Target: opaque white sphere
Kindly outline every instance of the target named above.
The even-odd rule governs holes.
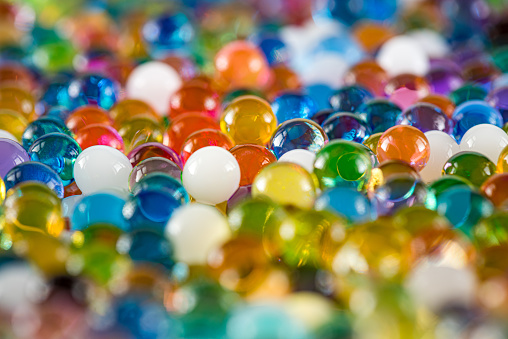
[[[441,58],[446,56],[449,52],[450,48],[447,42],[440,34],[433,30],[427,29],[418,29],[418,30],[409,31],[408,35],[412,37],[420,46],[427,54],[430,58]]]
[[[460,142],[460,147],[461,151],[472,151],[480,153],[486,156],[495,164],[497,164],[499,156],[504,147],[508,144],[508,135],[504,130],[494,125],[488,124],[479,124],[467,130]]]
[[[9,139],[15,141],[19,143],[19,139],[18,141],[15,136],[9,132],[5,130],[0,130],[0,138],[4,138]]]
[[[167,225],[165,231],[166,236],[172,243],[176,260],[192,265],[202,265],[206,263],[208,254],[230,238],[231,234],[226,218],[214,207],[196,203],[183,206],[174,211]]]
[[[162,116],[168,114],[170,98],[182,85],[182,81],[177,71],[170,66],[162,62],[156,61],[149,61],[138,66],[132,71],[127,80],[126,87],[126,93],[128,98],[137,99],[144,101],[150,105]]]
[[[430,67],[430,61],[427,54],[417,41],[411,37],[403,35],[400,35],[392,38],[383,44],[378,54],[376,59],[379,65],[389,73],[389,75],[394,76],[404,73],[409,73],[422,76],[426,74]]]
[[[228,151],[220,147],[212,146],[199,149],[190,156],[185,165],[182,174],[182,183],[187,192],[198,202],[206,204],[215,205],[228,200],[235,192],[239,186],[241,174],[239,164],[233,155]]]
[[[44,278],[28,264],[17,262],[3,264],[1,271],[0,272],[0,310],[7,312],[13,312],[17,307],[22,306],[28,303],[37,301],[43,293],[45,288]]]
[[[430,157],[425,167],[420,172],[421,178],[427,183],[434,181],[441,177],[443,168],[447,160],[455,154],[460,152],[460,148],[454,138],[447,134],[441,131],[427,131],[425,134],[429,142],[430,148]]]
[[[280,162],[288,162],[296,164],[301,166],[305,169],[310,173],[312,173],[314,168],[314,163],[316,156],[314,152],[308,150],[300,149],[294,149],[283,154],[278,160]]]
[[[123,153],[116,149],[108,146],[99,145],[92,146],[82,151],[76,160],[74,167],[74,176],[76,184],[84,195],[87,195],[102,190],[111,189],[115,189],[124,191],[128,190],[128,181],[132,166],[128,158]]]

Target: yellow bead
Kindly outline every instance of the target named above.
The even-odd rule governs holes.
[[[503,173],[508,172],[508,146],[506,146],[502,151],[498,159],[497,166],[497,170],[499,173]]]
[[[6,192],[6,189],[4,181],[0,178],[0,204],[4,201]]]
[[[381,137],[383,133],[379,132],[381,133],[376,133],[369,136],[363,143],[363,145],[367,146],[368,148],[372,150],[373,153],[377,155],[377,147],[379,140]]]
[[[28,124],[27,120],[19,113],[13,110],[9,109],[0,109],[0,123],[1,129],[5,130],[9,132],[16,137],[17,140],[20,141],[25,130]]]
[[[237,145],[244,144],[251,144],[264,145],[268,143],[273,133],[277,127],[277,121],[275,116],[269,103],[258,97],[251,95],[239,97],[231,102],[224,111],[221,117],[220,122],[221,130],[230,135]]]
[[[253,197],[262,196],[266,196],[278,204],[292,206],[304,209],[308,209],[312,208],[316,197],[316,190],[313,178],[304,168],[298,165],[290,163],[281,162],[272,164],[266,167],[258,174],[254,180],[252,188],[252,193]]]
[[[125,152],[127,153],[134,148],[142,144],[149,142],[155,142],[162,143],[164,132],[162,126],[152,118],[143,116],[136,117],[126,120],[118,131],[124,142],[125,148]]]

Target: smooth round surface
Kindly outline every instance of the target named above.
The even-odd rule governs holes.
[[[163,144],[178,152],[180,151],[185,140],[192,134],[200,130],[213,128],[214,129],[221,129],[218,123],[212,118],[199,113],[186,113],[176,117],[171,123],[167,131],[167,139],[165,136]],[[226,132],[223,128],[223,132]]]
[[[13,141],[18,142],[17,138],[11,133],[9,131],[3,130],[0,129],[0,138],[2,138],[9,139]]]
[[[455,124],[453,135],[459,141],[470,128],[480,124],[491,124],[501,128],[503,127],[503,120],[501,115],[498,110],[488,105],[486,102],[478,100],[472,100],[457,106],[452,116],[452,119]]]
[[[23,182],[34,181],[40,182],[48,186],[52,190],[54,191],[59,198],[63,198],[64,194],[64,187],[62,181],[57,173],[50,167],[42,163],[32,161],[28,161],[20,164],[14,167],[5,175],[4,179],[6,191]]]
[[[394,103],[384,99],[374,99],[361,106],[358,111],[360,115],[364,117],[372,131],[372,133],[376,133],[383,132],[397,124],[397,119],[402,112],[401,108]]]
[[[427,73],[430,67],[429,59],[426,53],[417,41],[411,37],[402,35],[401,35],[392,38],[383,44],[377,55],[376,60],[380,66],[392,76],[398,75],[404,73],[410,73],[423,76]]]
[[[133,167],[145,160],[155,157],[160,157],[165,158],[173,162],[181,167],[183,166],[180,158],[177,152],[170,148],[160,143],[152,142],[147,142],[135,148],[127,155]]]
[[[75,138],[78,143],[83,150],[89,147],[99,145],[108,146],[116,149],[122,152],[124,151],[124,142],[122,138],[119,134],[113,127],[103,124],[91,124],[86,126],[85,126],[76,132]]]
[[[369,91],[362,87],[358,85],[352,85],[350,86],[345,86],[332,93],[329,99],[330,106],[337,112],[348,112],[352,113],[357,112],[362,105],[373,99],[373,95]]]
[[[398,210],[402,208],[418,205],[426,205],[428,201],[430,207],[434,208],[435,205],[433,197],[428,191],[424,183],[412,176],[404,175],[395,175],[385,180],[387,181],[375,189],[373,199],[376,210],[379,215],[391,215]]]
[[[229,150],[234,147],[234,143],[232,139],[226,134],[221,131],[214,129],[204,129],[196,132],[190,135],[186,140],[182,146],[180,153],[182,162],[185,164],[186,162],[192,154],[203,147],[212,146],[220,147],[226,150]]]
[[[132,170],[132,166],[128,158],[119,151],[111,147],[99,145],[100,146],[92,146],[83,151],[76,160],[74,167],[74,175],[75,181],[80,190],[86,195],[105,189],[111,189],[128,190],[128,183],[129,175]]]
[[[423,132],[414,127],[408,126],[394,126],[383,133],[379,141],[377,149],[377,154],[379,161],[383,162],[383,161],[395,159],[405,161],[419,171],[426,165],[430,157],[430,148],[428,140]]]
[[[76,230],[81,231],[95,224],[111,224],[124,231],[128,231],[128,226],[122,215],[122,210],[126,200],[119,195],[112,192],[99,192],[85,196],[75,205],[71,218],[71,230],[76,231]]]
[[[294,93],[284,93],[274,99],[271,106],[278,122],[282,123],[288,120],[300,118],[305,119],[310,119],[313,115],[317,113],[319,109],[317,104],[310,96]]]
[[[2,160],[0,162],[0,175],[3,179],[9,170],[11,170],[15,166],[30,160],[29,156],[25,150],[18,142],[8,139],[4,138],[0,138],[0,156]]]
[[[427,103],[417,103],[407,108],[397,119],[397,124],[413,126],[417,128],[424,133],[430,131],[441,131],[452,135],[453,127],[453,123],[438,107]]]
[[[250,144],[243,145],[239,145],[234,147],[230,150],[231,154],[235,157],[240,167],[241,175],[240,186],[251,185],[254,179],[261,169],[269,164],[277,161],[276,157],[266,148],[262,146]]]
[[[229,239],[231,233],[226,219],[217,209],[211,206],[196,204],[191,204],[179,208],[174,212],[166,227],[165,232],[166,236],[173,245],[174,251],[175,259],[191,265],[202,265],[206,263],[208,255],[213,249],[217,248],[223,243]]]
[[[317,198],[315,206],[316,210],[327,210],[331,212],[336,213],[345,217],[351,222],[356,223],[360,223],[373,220],[376,216],[376,212],[372,205],[371,201],[363,194],[354,189],[347,187],[335,187],[324,192]]]
[[[126,85],[126,91],[127,97],[144,101],[154,108],[157,113],[162,116],[168,114],[170,100],[171,96],[181,87],[182,81],[178,73],[172,67],[165,63],[157,61],[150,61],[136,67],[128,77]]]
[[[424,182],[429,183],[440,178],[442,174],[443,167],[448,160],[451,157],[460,151],[460,148],[455,139],[448,134],[440,131],[429,131],[425,133],[430,146],[430,156],[428,161],[424,168],[419,171],[420,175]]]
[[[190,156],[185,165],[182,174],[182,183],[187,191],[197,202],[214,205],[226,201],[232,196],[239,186],[241,176],[240,167],[234,156],[230,152],[220,147],[210,146],[199,149]]]
[[[445,164],[443,168],[443,174],[456,175],[464,178],[471,182],[474,186],[478,188],[491,176],[496,173],[496,165],[485,156],[476,152],[460,152],[449,159]]]
[[[508,205],[508,173],[500,173],[492,176],[485,181],[481,187],[481,192],[497,207],[505,210]]]
[[[331,116],[326,120],[322,124],[324,131],[330,140],[342,139],[361,143],[367,139],[372,132],[366,122],[357,115],[352,113],[338,113]]]
[[[184,85],[171,96],[170,105],[170,110],[169,115],[173,118],[181,114],[184,114],[188,112],[199,112],[214,118],[218,118],[219,108],[220,108],[219,95],[211,88],[199,85]]]
[[[472,151],[480,153],[489,158],[493,163],[497,163],[502,150],[508,145],[508,134],[502,129],[496,126],[489,124],[480,124],[472,127],[465,133],[461,140],[460,145],[461,151]]]
[[[282,155],[278,160],[280,162],[286,162],[293,163],[299,165],[305,169],[310,173],[312,173],[314,169],[314,164],[316,157],[316,153],[308,150],[302,149],[294,149],[287,152]]]
[[[151,173],[164,173],[169,175],[177,180],[181,180],[181,168],[176,164],[172,161],[165,158],[159,157],[152,157],[142,161],[134,167],[129,177],[129,186],[131,190],[137,182],[138,182],[145,176]]]
[[[298,149],[308,150],[315,153],[324,147],[324,146],[328,141],[328,137],[320,126],[313,121],[305,119],[291,119],[279,125],[277,129],[273,134],[269,143],[269,147],[278,159],[287,152]]]
[[[312,176],[303,168],[292,163],[278,162],[265,167],[256,177],[252,185],[252,197],[262,196],[266,196],[278,203],[284,205],[288,205],[306,209],[312,208],[316,195],[316,190]]]

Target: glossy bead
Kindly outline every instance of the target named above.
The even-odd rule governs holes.
[[[370,2],[370,1],[355,5],[353,1],[343,1],[332,0],[325,2],[330,16],[349,26],[363,19],[376,22],[390,21],[393,15],[396,13],[397,5],[395,1],[391,0],[379,2]]]
[[[498,159],[497,164],[497,170],[499,173],[503,173],[508,172],[508,144],[501,152]]]
[[[200,149],[193,153],[187,161],[182,172],[182,181],[185,188],[190,195],[198,202],[214,205],[228,200],[234,193],[238,189],[241,175],[239,164],[233,155],[223,148],[214,146],[208,146]]]
[[[443,167],[450,157],[460,152],[460,148],[455,139],[448,134],[440,131],[429,131],[425,133],[430,146],[430,156],[428,161],[424,168],[420,170],[420,174],[424,182],[429,183],[440,178],[442,174]]]
[[[366,61],[362,61],[356,64],[348,70],[344,76],[344,83],[347,85],[352,85],[357,84],[364,87],[374,95],[377,96],[385,96],[384,88],[389,78],[385,70],[374,61],[368,60]]]
[[[206,117],[199,113],[186,113],[177,117],[172,121],[167,133],[168,137],[164,139],[164,144],[176,151],[180,151],[184,142],[191,134],[200,130],[209,128],[220,129],[219,124],[215,120],[210,117]]]
[[[149,118],[158,119],[159,117],[152,107],[151,107],[146,103],[140,100],[132,99],[125,99],[117,102],[109,111],[109,115],[114,122],[114,126],[117,128],[121,127],[125,121],[131,118],[142,116],[151,117]]]
[[[372,220],[376,217],[376,212],[371,202],[365,195],[358,191],[348,187],[336,187],[325,191],[317,198],[315,208],[318,210],[326,210],[344,217],[352,223],[360,223]]]
[[[219,102],[219,97],[217,93],[210,88],[197,85],[184,85],[171,96],[169,116],[173,118],[181,114],[191,112],[199,112],[215,119],[218,118],[220,105]]]
[[[429,190],[437,197],[448,189],[456,187],[463,187],[473,189],[474,187],[472,183],[468,180],[460,176],[456,175],[444,175],[429,185]]]
[[[316,189],[314,185],[314,180],[308,172],[300,166],[290,163],[281,162],[272,164],[262,169],[260,173],[255,177],[252,187],[252,193],[253,197],[261,196],[265,196],[280,204],[293,206],[305,209],[309,209],[313,206],[316,195]]]
[[[506,122],[508,121],[508,87],[504,86],[491,91],[485,100],[487,102],[493,107],[499,111],[503,117],[503,121]]]
[[[157,61],[149,61],[137,66],[130,74],[126,84],[126,93],[128,98],[141,100],[149,104],[161,116],[167,115],[171,96],[181,87],[182,81],[178,73],[170,65]]]
[[[445,115],[449,118],[452,118],[453,113],[455,109],[455,105],[448,97],[436,94],[431,94],[419,100],[419,102],[422,102],[432,104],[440,108]]]
[[[303,119],[291,119],[279,125],[273,134],[269,143],[269,147],[278,159],[284,154],[289,151],[297,149],[302,149],[317,152],[327,143],[328,137],[320,126],[311,120]]]
[[[75,133],[85,126],[92,124],[102,124],[112,126],[112,121],[107,112],[103,109],[99,107],[95,106],[83,106],[73,111],[67,118],[65,122],[66,126],[73,132]]]
[[[401,108],[395,104],[387,100],[381,99],[373,99],[366,103],[361,106],[358,111],[360,115],[364,117],[367,122],[373,133],[383,132],[397,124],[397,119],[402,112]]]
[[[172,246],[166,238],[160,233],[152,230],[144,229],[136,230],[121,237],[117,243],[117,247],[121,253],[126,253],[134,262],[146,264],[148,263],[160,265],[167,269],[171,269],[175,263],[172,256],[173,252]]]
[[[23,147],[18,143],[9,139],[4,138],[0,138],[0,155],[2,160],[0,163],[0,175],[3,179],[7,173],[14,167],[22,163],[30,160],[29,156]]]
[[[358,41],[365,51],[369,53],[373,53],[378,50],[381,45],[395,35],[393,28],[385,25],[381,22],[367,21],[361,21],[356,23],[352,28],[351,26],[352,32],[351,33]]]
[[[377,156],[377,149],[379,141],[383,133],[381,132],[377,133],[375,133],[370,135],[363,143],[363,145],[367,147]]]
[[[430,149],[429,142],[424,133],[413,127],[409,126],[395,126],[384,132],[379,141],[377,149],[377,156],[380,161],[384,161],[394,159],[405,161],[419,171],[426,165],[430,157]]]
[[[229,150],[234,147],[234,143],[232,139],[226,134],[218,130],[212,129],[203,129],[205,130],[200,130],[190,135],[186,140],[182,146],[181,153],[181,159],[184,164],[194,152],[204,147],[211,146],[215,146],[220,147],[224,149]]]
[[[51,167],[39,162],[28,161],[20,164],[14,167],[8,171],[4,178],[5,185],[7,191],[17,185],[24,182],[31,181],[35,181],[40,182],[48,186],[59,198],[63,198],[64,194],[64,187],[62,181],[56,172],[51,169]]]
[[[330,140],[341,139],[361,143],[370,136],[371,132],[370,128],[365,121],[355,114],[351,113],[336,113],[323,122],[322,126],[324,131]]]
[[[86,195],[105,189],[109,189],[128,190],[128,181],[129,175],[132,170],[132,166],[128,158],[119,151],[111,147],[99,145],[97,146],[92,146],[81,152],[75,162],[74,169],[74,176],[76,183],[81,191]]]
[[[273,79],[272,83],[267,91],[267,96],[271,99],[276,97],[285,92],[290,92],[292,91],[297,92],[301,90],[302,84],[299,75],[293,70],[290,67],[282,64],[272,67]],[[308,93],[306,94],[314,100],[316,99]]]
[[[41,118],[34,121],[27,125],[22,137],[22,142],[23,146],[27,151],[30,147],[38,138],[43,136],[49,133],[53,133],[55,132],[59,133],[63,133],[71,135],[71,132],[59,121],[55,119],[49,118]]]
[[[0,66],[0,87],[17,87],[26,91],[32,91],[36,86],[35,79],[28,69],[20,63],[12,62],[4,62],[2,66]]]
[[[369,91],[362,87],[358,85],[352,85],[343,87],[334,92],[330,97],[330,104],[333,109],[338,112],[349,112],[353,113],[357,111],[362,105],[372,99],[373,95]]]
[[[37,139],[32,145],[29,150],[29,155],[32,161],[37,161],[45,164],[52,168],[60,177],[65,184],[69,183],[73,178],[73,169],[75,161],[81,151],[81,149],[77,142],[68,135],[60,133],[49,133]]]
[[[507,205],[508,201],[508,197],[506,193],[506,187],[508,187],[508,174],[502,173],[498,174],[495,174],[485,181],[481,187],[481,191],[496,207],[504,209]]]
[[[17,112],[23,116],[27,120],[32,120],[34,116],[35,110],[35,104],[33,96],[28,92],[22,89],[14,87],[2,87],[0,90],[0,106],[3,109],[9,109]]]
[[[318,112],[318,107],[312,98],[306,95],[291,93],[283,93],[274,99],[271,106],[278,122],[282,123],[289,120],[298,118],[309,119]]]
[[[230,238],[230,231],[225,217],[216,209],[212,206],[197,204],[190,204],[179,208],[173,214],[166,227],[165,234],[172,244],[174,248],[174,255],[176,260],[184,262],[190,265],[201,265],[206,263],[208,256],[212,250],[218,247]]]
[[[230,197],[226,203],[226,214],[228,214],[231,209],[241,202],[248,199],[252,198],[252,194],[251,193],[252,189],[252,185],[245,185],[239,187],[234,194]]]
[[[164,13],[151,20],[147,21],[142,28],[141,33],[145,42],[148,46],[151,52],[151,55],[158,55],[168,51],[178,50],[186,47],[194,39],[194,28],[189,18],[182,12],[177,12],[173,13]]]
[[[397,119],[397,124],[413,126],[417,128],[424,133],[430,131],[441,131],[451,135],[453,131],[453,125],[452,120],[447,117],[439,108],[431,104],[423,103],[416,103],[405,110]]]
[[[160,143],[163,142],[165,134],[163,128],[159,122],[150,117],[143,116],[139,116],[126,120],[119,129],[118,132],[124,141],[126,150],[130,150],[138,146],[148,142],[156,142]]]
[[[491,124],[501,128],[503,127],[503,120],[501,114],[495,109],[490,106],[485,102],[477,100],[472,100],[457,106],[452,116],[452,118],[455,124],[454,131],[454,137],[459,141],[471,127],[481,124]]]
[[[302,149],[294,149],[283,154],[278,160],[280,162],[287,162],[296,164],[302,167],[310,173],[312,173],[314,169],[314,164],[316,157],[316,153],[308,150]]]
[[[230,135],[236,144],[253,144],[264,145],[269,142],[270,138],[277,127],[277,119],[270,105],[261,98],[253,96],[241,96],[230,103],[223,111],[220,121],[220,127],[222,131]]]
[[[87,75],[80,76],[70,81],[68,89],[68,94],[72,97],[78,95],[83,97],[88,105],[94,105],[102,108],[106,110],[110,109],[117,101],[120,95],[120,86],[116,81],[104,76],[95,74],[89,74]]]
[[[464,178],[470,181],[474,186],[478,188],[491,176],[496,173],[496,165],[485,156],[476,152],[460,152],[449,159],[443,167],[443,174],[456,175]]]
[[[474,126],[467,130],[467,131],[462,138],[460,144],[461,151],[472,151],[480,153],[489,158],[492,162],[496,164],[502,151],[508,144],[508,136],[506,132],[499,127],[489,124],[480,124]]]
[[[71,218],[71,230],[76,231],[81,231],[95,224],[110,224],[124,231],[128,231],[128,225],[122,214],[122,209],[126,201],[121,195],[113,192],[99,192],[85,196],[78,202],[73,211]]]
[[[230,149],[231,154],[235,157],[239,165],[241,174],[240,186],[251,185],[257,174],[266,166],[277,161],[276,157],[266,148],[262,146],[251,144],[245,144],[236,146]]]
[[[391,99],[389,100],[395,103],[404,110],[421,99],[430,94],[430,87],[424,78],[413,74],[401,74],[390,79],[385,87],[385,92],[387,96]]]
[[[406,35],[400,35],[392,38],[384,43],[381,47],[377,55],[376,60],[379,65],[388,72],[389,75],[394,76],[405,73],[411,73],[422,76],[426,74],[429,69],[430,65],[428,56],[419,44],[412,38]]]
[[[176,200],[179,205],[181,205],[189,203],[190,199],[189,195],[184,188],[180,180],[176,179],[165,173],[159,172],[150,173],[145,176],[139,180],[136,184],[134,184],[131,190],[132,194],[137,195],[143,191],[150,190],[156,190],[163,191],[167,193]]]
[[[179,155],[175,151],[168,147],[160,143],[153,142],[149,142],[141,145],[133,149],[127,156],[130,160],[133,167],[135,166],[144,160],[149,159],[155,157],[160,157],[165,158],[182,167],[182,164]]]
[[[473,227],[472,232],[473,238],[476,245],[481,248],[486,248],[494,246],[504,245],[508,244],[508,238],[507,221],[508,215],[504,212],[495,212],[490,216],[481,220]]]
[[[25,129],[28,124],[27,120],[19,113],[15,111],[7,109],[0,109],[0,124],[2,128],[13,135],[16,139],[16,141],[21,141],[23,133]]]
[[[464,103],[470,101],[483,100],[487,97],[488,92],[480,86],[472,84],[468,84],[461,87],[450,93],[450,98],[456,106],[458,106]]]
[[[172,161],[165,158],[159,157],[153,157],[144,160],[139,163],[135,165],[129,177],[129,187],[131,191],[135,184],[141,180],[145,176],[151,173],[165,173],[178,180],[180,180],[181,176],[181,168],[177,164]]]
[[[372,172],[371,178],[368,185],[368,189],[369,193],[373,193],[376,189],[383,185],[391,178],[397,176],[404,175],[419,180],[421,179],[419,173],[410,165],[408,163],[401,160],[390,160],[380,163],[378,167],[373,169]]]
[[[116,130],[112,127],[108,125],[104,124],[90,124],[78,130],[75,135],[75,139],[83,150],[93,146],[99,145],[111,147],[118,150],[122,152],[124,151],[124,143],[122,138]]]
[[[461,74],[456,70],[452,68],[438,67],[433,67],[426,75],[426,79],[430,86],[433,93],[440,95],[447,95],[461,87],[464,83],[464,80]]]
[[[218,80],[226,88],[262,88],[267,85],[270,77],[270,71],[268,63],[264,55],[254,44],[240,40],[231,42],[227,44],[219,50],[215,57],[215,67]]]

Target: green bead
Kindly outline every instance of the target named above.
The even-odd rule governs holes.
[[[64,41],[60,41],[43,45],[36,48],[32,56],[33,63],[39,68],[48,72],[55,72],[67,70],[73,68],[73,60],[76,55],[76,51],[70,42]]]
[[[429,191],[433,193],[436,198],[442,193],[448,189],[458,187],[474,188],[470,181],[462,177],[455,175],[445,175],[440,178],[432,183],[429,187]]]
[[[482,154],[475,152],[460,152],[449,159],[444,166],[443,170],[443,174],[456,175],[469,180],[475,188],[480,188],[483,183],[491,176],[496,173],[496,165]]]
[[[450,93],[449,97],[454,103],[457,106],[465,102],[473,100],[484,100],[488,93],[484,88],[478,85],[468,84],[461,87]]]
[[[350,141],[344,140],[337,140],[329,143],[316,154],[316,159],[314,165],[314,172],[322,190],[339,186],[347,186],[356,188],[359,190],[364,190],[371,177],[371,171],[375,162],[375,156],[371,150],[364,145]]]
[[[492,53],[492,57],[495,65],[504,73],[508,72],[508,47],[504,46],[502,47],[496,48]]]
[[[504,245],[508,245],[508,213],[504,212],[498,212],[482,220],[473,227],[472,232],[473,238],[475,242],[478,247],[485,248],[493,246]]]
[[[412,234],[415,234],[422,231],[433,229],[444,229],[451,228],[451,226],[447,219],[434,210],[429,209],[424,206],[413,206],[401,209],[396,212],[393,217],[393,224],[398,227],[405,229]]]

